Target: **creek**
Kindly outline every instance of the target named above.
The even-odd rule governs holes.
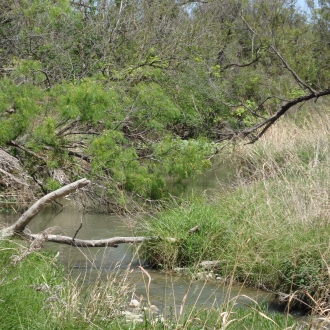
[[[178,312],[184,301],[184,307],[215,307],[237,296],[236,304],[251,304],[249,297],[259,302],[271,302],[270,294],[258,290],[254,290],[237,285],[228,286],[220,285],[214,281],[207,282],[203,281],[193,281],[185,276],[151,269],[139,258],[135,247],[128,244],[121,244],[116,248],[111,247],[103,248],[78,248],[66,245],[46,242],[44,248],[58,253],[58,259],[75,278],[79,277],[89,283],[98,278],[105,279],[111,273],[115,275],[128,274],[128,281],[134,289],[135,299],[142,297],[142,301],[146,302],[149,291],[150,302],[155,305],[162,311],[167,312],[171,311]],[[69,236],[74,236],[82,221],[82,227],[79,231],[76,238],[93,239],[108,238],[118,236],[133,236],[136,219],[125,219],[118,216],[93,213],[83,214],[79,205],[62,199],[61,203],[66,204],[65,209],[59,213],[51,206],[45,209],[32,220],[28,227],[34,234],[51,227],[51,233]],[[9,224],[18,219],[16,215],[1,215],[2,223]],[[148,276],[138,267],[142,265],[150,275],[152,280],[148,291]],[[129,269],[129,272],[124,272]]]
[[[97,278],[106,279],[109,274],[116,276],[128,275],[128,282],[133,286],[134,298],[146,302],[148,294],[150,301],[166,314],[170,311],[177,313],[181,307],[202,307],[206,308],[215,307],[234,299],[237,305],[251,304],[250,298],[259,302],[269,302],[270,309],[274,308],[271,303],[273,297],[268,293],[258,290],[254,290],[238,285],[221,285],[215,281],[194,281],[185,276],[167,272],[149,269],[143,260],[139,259],[137,248],[128,244],[121,244],[116,248],[111,247],[105,248],[79,248],[52,243],[44,243],[44,248],[58,253],[58,259],[64,264],[66,268],[74,277],[82,279],[87,283],[91,283]],[[134,236],[134,231],[140,219],[93,213],[84,214],[81,207],[69,200],[64,199],[60,201],[65,207],[60,213],[51,206],[45,209],[32,220],[28,227],[34,234],[51,227],[51,233],[73,237],[82,222],[82,227],[75,238],[88,239],[96,239],[120,236]],[[227,175],[231,171],[220,166],[221,171],[207,173],[193,183],[187,183],[188,191],[199,194],[222,185],[230,184],[231,178]],[[10,215],[0,214],[0,223],[9,224],[17,220],[18,215]],[[151,283],[148,289],[148,277],[139,266],[143,267],[151,276]]]

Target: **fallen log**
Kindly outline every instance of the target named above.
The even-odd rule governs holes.
[[[37,234],[34,234],[25,229],[32,219],[47,205],[56,199],[77,191],[90,183],[90,181],[85,178],[67,185],[59,189],[44,196],[35,203],[12,225],[0,231],[0,237],[18,236],[33,241],[38,249],[43,242],[50,242],[69,245],[77,247],[118,247],[119,244],[126,243],[141,243],[145,241],[156,241],[162,239],[158,237],[139,236],[135,237],[114,237],[110,238],[86,240],[84,239],[76,239],[75,237],[80,228],[73,237],[49,234],[51,227]],[[178,241],[174,238],[168,237],[163,239],[173,243]],[[199,225],[189,230],[189,234],[196,232],[199,228]]]
[[[74,239],[71,237],[59,235],[48,235],[44,233],[36,234],[28,234],[24,233],[24,237],[31,239],[56,243],[69,245],[79,247],[118,247],[119,244],[126,243],[142,243],[143,241],[160,240],[156,237],[145,237],[141,236],[135,237],[117,237],[101,239],[90,240],[78,239]]]
[[[17,234],[21,234],[32,219],[47,205],[58,198],[60,198],[70,194],[84,187],[90,183],[90,181],[84,178],[79,180],[58,189],[44,196],[35,203],[25,212],[23,214],[14,224],[1,230],[0,233],[0,237],[4,237],[13,236]]]

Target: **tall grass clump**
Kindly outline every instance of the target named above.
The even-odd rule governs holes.
[[[0,299],[1,329],[116,329],[117,325],[124,322],[122,312],[125,308],[128,294],[130,287],[127,283],[127,274],[114,273],[102,280],[98,279],[90,285],[86,285],[79,279],[75,280],[65,273],[64,268],[52,253],[27,246],[21,242],[10,240],[0,240]]]
[[[24,329],[31,328],[40,329],[45,328],[44,321],[49,319],[49,328],[54,327],[53,319],[49,317],[48,300],[51,297],[45,292],[44,287],[56,291],[61,289],[61,276],[63,273],[63,269],[48,253],[30,253],[26,247],[12,241],[0,240],[0,261],[1,265],[0,290],[1,304],[0,302],[1,326],[5,329],[16,329],[20,328]]]
[[[330,237],[330,164],[329,139],[330,115],[324,111],[317,115],[292,118],[287,118],[273,127],[263,138],[253,145],[236,146],[234,152],[227,154],[226,159],[236,171],[236,176],[232,187],[224,193],[216,193],[207,199],[192,199],[187,203],[158,214],[146,222],[145,233],[160,237],[159,242],[149,242],[144,248],[147,258],[153,265],[167,268],[184,267],[196,268],[203,259],[217,261],[217,271],[223,278],[230,277],[247,285],[271,291],[277,294],[278,301],[292,308],[308,309],[318,313],[324,312],[330,305],[329,293]],[[193,232],[188,230],[200,226]]]
[[[230,304],[224,304],[218,308],[204,309],[196,309],[184,314],[179,319],[158,317],[154,319],[145,319],[143,323],[125,326],[119,329],[131,329],[140,330],[145,329],[162,330],[166,329],[173,330],[179,330],[221,329],[233,330],[242,329],[267,330],[275,330],[282,329],[299,330],[308,329],[305,325],[297,323],[293,316],[269,312],[264,304],[260,305],[251,303],[249,306],[236,308],[234,303]]]

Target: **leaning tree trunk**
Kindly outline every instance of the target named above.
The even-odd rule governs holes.
[[[0,231],[2,237],[8,236],[12,236],[16,234],[19,234],[23,232],[25,228],[29,223],[45,206],[58,198],[65,196],[78,190],[84,187],[90,183],[90,181],[84,178],[77,181],[67,185],[61,188],[46,195],[40,199],[27,210],[14,224]]]
[[[18,236],[41,242],[47,241],[57,243],[70,245],[80,247],[104,247],[108,246],[115,247],[122,243],[140,243],[146,240],[157,240],[157,237],[117,237],[94,240],[75,239],[75,237],[70,237],[59,235],[49,235],[47,229],[40,233],[34,234],[24,231],[25,228],[36,215],[47,205],[56,199],[77,191],[91,183],[88,179],[83,178],[46,195],[40,199],[34,204],[12,225],[0,231],[0,237],[7,237]],[[169,240],[173,241],[173,238],[166,238]]]

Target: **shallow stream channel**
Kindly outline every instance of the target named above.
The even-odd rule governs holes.
[[[58,254],[58,259],[62,262],[73,277],[85,281],[86,285],[92,283],[97,278],[105,281],[108,275],[119,276],[127,276],[128,283],[133,289],[131,299],[147,304],[149,296],[149,303],[157,307],[157,313],[169,314],[192,308],[207,308],[216,307],[233,299],[237,305],[251,304],[251,298],[259,303],[268,302],[271,310],[273,308],[271,302],[273,297],[268,293],[262,291],[254,290],[237,285],[226,286],[217,282],[215,273],[213,278],[208,281],[202,280],[194,280],[189,276],[150,269],[144,261],[139,259],[136,246],[128,244],[121,244],[116,248],[111,247],[103,248],[80,248],[59,244],[45,242],[43,247]],[[65,200],[60,203],[67,204],[62,212],[55,211],[53,207],[49,207],[44,210],[32,220],[28,227],[31,232],[36,233],[51,227],[51,233],[73,237],[82,222],[82,227],[75,238],[88,239],[97,239],[121,236],[134,236],[132,229],[136,220],[110,215],[91,213],[83,214],[79,205]],[[9,224],[17,220],[18,216],[12,215],[0,215],[2,223]],[[147,272],[152,279],[148,287],[149,279]]]
[[[272,302],[274,298],[272,294],[259,290],[250,289],[237,284],[224,285],[222,281],[216,281],[217,274],[213,274],[209,280],[196,280],[193,276],[151,269],[144,261],[139,258],[138,245],[121,244],[116,248],[112,247],[102,248],[78,248],[67,245],[45,242],[43,248],[56,252],[59,261],[63,263],[67,270],[73,277],[82,281],[87,285],[92,284],[97,280],[106,281],[109,276],[122,278],[127,276],[127,284],[132,287],[132,293],[128,301],[132,300],[138,301],[142,304],[156,306],[157,314],[175,314],[197,308],[215,308],[225,303],[232,302],[237,306],[243,306],[250,305],[254,301],[267,304],[269,310],[280,312]],[[80,205],[70,200],[62,199],[60,204],[64,205],[64,209],[60,211],[51,206],[45,209],[34,218],[27,227],[32,233],[38,233],[50,227],[49,233],[84,239],[96,239],[135,235],[134,231],[141,219],[135,217],[131,217],[93,213],[84,213]],[[192,184],[188,184],[185,191],[192,193],[204,193],[208,190],[218,190],[220,186],[229,185],[232,180],[230,176],[230,169],[221,167],[221,171],[211,172]],[[6,226],[16,221],[20,215],[0,214],[0,223]]]

